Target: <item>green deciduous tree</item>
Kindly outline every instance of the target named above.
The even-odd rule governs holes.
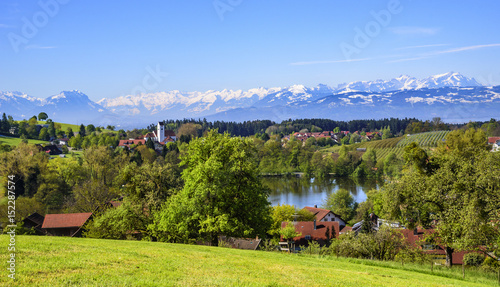
[[[492,223],[499,218],[500,200],[498,193],[500,186],[500,154],[487,152],[486,137],[482,130],[470,129],[466,131],[460,130],[451,132],[447,137],[445,143],[438,147],[435,153],[425,160],[420,156],[421,152],[414,153],[415,146],[404,158],[416,158],[416,164],[407,165],[401,178],[384,187],[384,198],[388,210],[394,218],[402,221],[410,228],[416,225],[430,226],[431,220],[435,220],[439,244],[445,245],[447,257],[447,264],[451,266],[453,251],[475,249],[482,245],[493,245],[498,235],[498,229]],[[429,162],[433,163],[433,169],[424,168]]]
[[[331,193],[326,200],[323,207],[330,210],[336,214],[337,214],[343,219],[347,222],[351,220],[355,215],[355,211],[357,207],[357,203],[355,202],[354,198],[348,190],[340,189],[335,192]]]
[[[239,237],[253,237],[257,235],[264,236],[271,225],[270,212],[270,204],[267,199],[268,191],[261,184],[254,157],[255,152],[250,139],[230,138],[228,134],[221,135],[215,130],[210,130],[206,137],[194,139],[189,145],[181,158],[186,168],[181,175],[186,185],[179,193],[173,196],[160,212],[155,213],[155,223],[152,228],[157,236],[162,240],[184,242],[195,240],[203,240],[216,245],[218,236],[223,235]]]
[[[48,115],[44,112],[40,112],[38,116],[38,120],[41,121],[48,119]]]
[[[293,239],[295,237],[300,236],[303,234],[301,233],[296,231],[294,223],[290,222],[287,222],[287,225],[283,228],[280,229],[280,235],[287,241],[289,249],[290,247],[290,243]]]

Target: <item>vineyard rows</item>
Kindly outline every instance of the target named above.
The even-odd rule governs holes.
[[[403,156],[405,146],[413,142],[417,142],[422,147],[428,149],[436,146],[445,139],[449,131],[436,131],[432,132],[428,132],[410,135],[382,140],[359,143],[348,146],[354,150],[357,148],[365,148],[369,150],[373,149],[376,153],[378,161],[382,160],[391,153],[395,153],[398,158],[402,158]],[[338,152],[340,145],[323,150],[326,152]]]
[[[398,142],[396,146],[399,147],[404,147],[409,144],[413,142],[417,142],[421,147],[435,147],[439,144],[438,143],[443,141],[446,137],[449,132],[450,131],[435,131],[433,132],[429,132],[410,135],[405,136]]]

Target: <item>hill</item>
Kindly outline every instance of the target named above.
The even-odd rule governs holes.
[[[437,144],[445,139],[449,131],[431,131],[433,132],[428,132],[409,135],[381,140],[358,143],[349,145],[349,148],[354,149],[361,148],[374,149],[377,155],[377,160],[381,162],[384,158],[391,153],[394,153],[401,158],[403,154],[405,146],[413,142],[416,142],[425,149],[429,149],[437,146]],[[336,146],[330,148],[322,149],[323,152],[338,152],[341,146]]]
[[[483,286],[496,284],[495,275],[482,277],[471,273],[465,280],[461,280],[461,269],[434,268],[433,274],[427,266],[416,267],[408,264],[403,268],[396,262],[380,262],[330,257],[306,256],[273,252],[253,251],[201,246],[138,241],[126,241],[55,237],[16,236],[16,280],[12,281],[7,276],[7,270],[0,278],[0,285],[9,286],[67,286],[72,285],[91,286]],[[9,238],[3,234],[0,238],[0,245],[6,248]],[[8,252],[1,252],[0,257],[1,262],[7,262]]]
[[[0,144],[5,144],[13,146],[18,146],[22,141],[22,139],[14,137],[1,136],[0,134]],[[30,144],[45,144],[49,143],[47,141],[35,140],[29,139],[28,142]]]

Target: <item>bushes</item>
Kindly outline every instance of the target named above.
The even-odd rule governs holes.
[[[497,271],[500,267],[499,261],[495,260],[495,259],[488,256],[484,259],[484,260],[481,266],[482,269],[488,271]]]
[[[330,255],[333,255],[347,257],[372,259],[383,260],[393,260],[400,249],[402,245],[402,240],[396,230],[383,226],[375,233],[370,233],[366,234],[360,233],[357,235],[353,232],[349,232],[346,234],[339,236],[338,240],[333,240],[329,250]]]
[[[463,264],[467,265],[468,266],[477,266],[481,265],[484,261],[485,260],[484,255],[478,253],[472,252],[473,253],[468,253],[464,255],[463,260]]]

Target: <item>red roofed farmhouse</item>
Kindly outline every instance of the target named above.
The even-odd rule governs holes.
[[[316,216],[316,220],[320,222],[326,222],[335,221],[339,223],[340,228],[342,228],[346,226],[346,222],[338,215],[329,210],[325,209],[319,208],[318,209],[316,205],[313,207],[304,207],[304,209],[312,213]]]
[[[44,219],[42,229],[46,231],[48,235],[57,236],[64,236],[77,237],[81,236],[82,228],[92,215],[92,213],[73,213],[71,214],[47,214]]]

